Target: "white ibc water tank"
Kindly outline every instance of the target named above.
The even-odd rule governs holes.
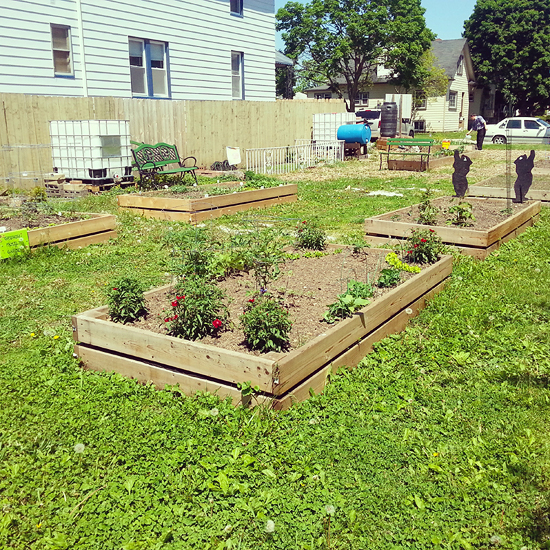
[[[355,113],[343,112],[345,113],[327,113],[313,114],[313,140],[317,141],[330,140],[336,140],[337,136],[338,128],[343,125],[356,123],[356,117]]]
[[[55,120],[50,122],[50,131],[53,165],[59,172],[64,173],[67,179],[75,179],[88,181],[103,182],[122,180],[131,180],[132,154],[130,144],[129,121],[125,120],[89,120],[69,121]]]

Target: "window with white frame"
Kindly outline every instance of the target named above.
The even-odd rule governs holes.
[[[418,110],[425,110],[427,107],[427,98],[425,92],[421,90],[415,90],[414,96],[415,108]]]
[[[448,107],[451,111],[451,109],[456,109],[457,107],[457,92],[451,92],[453,91],[449,92]]]
[[[243,62],[243,52],[237,52],[231,51],[231,66],[232,88],[232,98],[236,100],[240,100],[244,99],[244,85]]]
[[[131,90],[133,96],[162,98],[169,97],[168,66],[167,51],[168,47],[167,43],[158,41],[134,38],[129,38],[129,58],[131,82]]]
[[[230,0],[230,13],[233,15],[243,16],[243,0]]]
[[[358,92],[356,95],[355,99],[355,103],[358,105],[368,105],[368,101],[370,96],[370,92]]]
[[[328,99],[332,99],[332,93],[328,92],[330,93],[316,93],[314,94],[314,98],[318,100]]]
[[[66,26],[51,24],[52,49],[54,68],[54,74],[57,76],[69,76],[73,75],[70,27]]]

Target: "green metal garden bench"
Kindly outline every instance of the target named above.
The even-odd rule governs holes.
[[[197,179],[195,171],[198,169],[196,158],[192,156],[186,157],[181,161],[176,145],[170,145],[162,142],[154,145],[146,144],[142,144],[132,150],[136,166],[142,180],[150,180],[154,182],[157,175],[180,175],[182,183],[186,174],[190,174],[194,179],[197,184]],[[167,169],[168,166],[177,164],[177,167]],[[186,163],[190,160],[194,161],[188,165]]]

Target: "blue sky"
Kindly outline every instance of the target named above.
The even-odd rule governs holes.
[[[461,38],[464,21],[469,18],[473,10],[476,0],[458,0],[445,2],[444,0],[421,0],[421,4],[426,10],[425,15],[427,26],[442,39],[456,39]],[[276,38],[276,48],[283,50],[285,45],[279,35]],[[275,10],[277,10],[285,5],[288,0],[275,0]]]

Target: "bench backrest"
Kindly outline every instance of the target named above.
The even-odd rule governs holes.
[[[387,145],[389,146],[396,145],[426,147],[430,147],[434,145],[435,141],[434,139],[430,139],[426,138],[427,139],[407,138],[387,138]]]
[[[164,143],[159,143],[155,145],[143,144],[132,150],[134,158],[139,169],[144,170],[167,165],[180,162],[180,158],[175,145],[171,145]]]

